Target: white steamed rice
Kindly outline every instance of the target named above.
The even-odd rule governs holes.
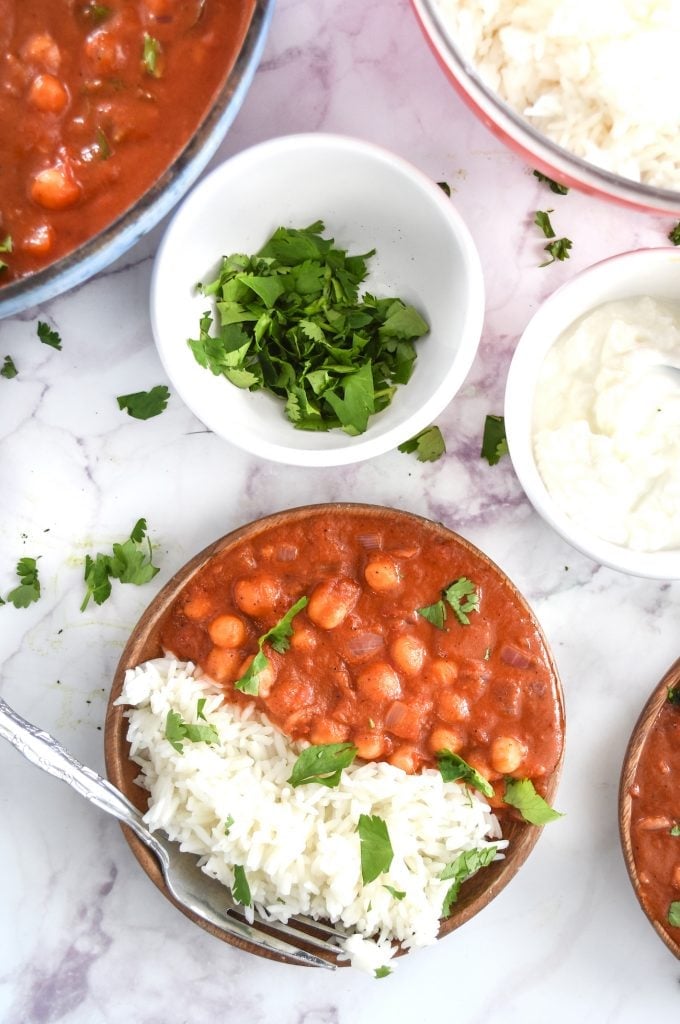
[[[570,151],[592,163],[631,179],[662,187],[680,189],[680,3],[673,0],[433,0],[444,26],[467,60],[475,65],[483,80],[534,127]]]
[[[436,940],[443,900],[452,882],[440,879],[441,871],[463,851],[495,845],[505,848],[497,819],[479,795],[458,783],[444,783],[438,770],[411,776],[385,762],[358,764],[345,769],[337,789],[312,783],[293,788],[286,783],[302,745],[294,745],[250,704],[243,711],[223,701],[222,692],[191,665],[158,658],[127,673],[119,704],[131,705],[128,734],[132,759],[143,769],[138,780],[151,794],[145,819],[152,829],[161,829],[184,849],[204,858],[204,870],[230,887],[234,880],[233,865],[243,865],[256,909],[271,919],[284,920],[296,912],[337,921],[355,932],[344,948],[353,965],[372,972],[387,963],[395,953],[390,942],[396,938],[405,948],[429,944]],[[362,884],[358,824],[360,814],[378,815],[386,822],[395,857],[389,870],[367,885]],[[166,715],[173,709],[186,722],[195,723],[198,698],[206,697],[204,715],[217,729],[219,744],[185,741],[182,755],[165,738]],[[399,901],[385,885],[407,894]],[[225,822],[234,819],[227,836]]]

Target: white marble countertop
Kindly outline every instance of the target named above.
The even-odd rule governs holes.
[[[567,816],[547,829],[520,874],[484,912],[446,940],[399,961],[394,975],[380,982],[352,970],[329,973],[273,964],[224,945],[187,921],[152,886],[136,864],[116,824],[2,744],[0,748],[0,1020],[7,1024],[96,1024],[102,1022],[345,1024],[421,1019],[601,1024],[678,1019],[680,965],[663,946],[638,908],[624,868],[617,832],[617,781],[629,733],[650,690],[677,656],[680,585],[629,578],[598,566],[566,545],[531,509],[506,458],[492,469],[478,457],[484,414],[501,411],[506,371],[517,337],[539,301],[573,273],[601,258],[640,246],[666,244],[667,218],[633,213],[575,193],[556,198],[464,108],[434,61],[406,0],[279,0],[261,68],[217,160],[270,136],[326,129],[378,141],[452,187],[452,200],[472,231],[483,261],[489,299],[479,354],[462,390],[439,420],[449,447],[445,459],[427,466],[397,452],[347,469],[298,470],[250,458],[209,433],[174,395],[165,414],[143,423],[119,412],[114,396],[165,382],[150,332],[146,295],[161,227],[105,274],[41,308],[0,323],[0,356],[13,355],[20,376],[0,382],[0,594],[14,586],[14,565],[21,555],[39,556],[43,597],[28,609],[0,608],[0,692],[21,714],[54,733],[80,759],[103,773],[103,721],[108,688],[127,634],[154,593],[193,553],[237,525],[282,507],[347,498],[392,505],[440,520],[484,549],[526,594],[553,646],[565,689],[568,721],[567,754],[557,804]],[[146,587],[119,587],[107,603],[81,613],[83,557],[125,537],[139,516],[146,516],[161,573]],[[544,242],[532,222],[534,210],[554,207],[556,227],[574,240],[571,260],[539,270]],[[61,353],[37,342],[38,318],[60,330]]]

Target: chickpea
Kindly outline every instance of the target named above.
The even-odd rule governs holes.
[[[352,741],[357,748],[357,756],[364,760],[378,760],[384,752],[385,748],[385,739],[381,731],[375,730],[371,730],[354,734]]]
[[[418,740],[423,728],[424,718],[426,713],[424,708],[419,704],[410,704],[397,700],[392,703],[385,716],[385,728],[391,733],[401,738],[414,741]]]
[[[462,726],[454,727],[440,727],[434,729],[430,735],[429,742],[430,749],[435,753],[443,750],[447,750],[452,753],[457,753],[464,748],[467,738],[465,730]]]
[[[375,662],[364,669],[357,678],[357,686],[362,696],[372,701],[381,702],[388,700],[398,700],[401,696],[402,690],[399,677],[392,667],[385,662]]]
[[[439,716],[447,723],[454,723],[464,721],[470,718],[470,709],[468,700],[462,695],[453,690],[443,690],[437,697],[437,708]]]
[[[262,698],[267,698],[270,693],[277,676],[277,668],[269,657],[268,663],[258,675],[258,696]],[[250,667],[254,659],[255,655],[249,655],[241,664],[235,678],[238,679],[242,678]],[[224,650],[224,653],[233,654],[239,659],[238,652],[220,648],[218,650]]]
[[[419,638],[411,634],[402,634],[391,643],[389,650],[396,667],[406,675],[415,676],[421,671],[427,654],[426,647]]]
[[[303,652],[312,650],[317,646],[318,638],[314,630],[304,625],[294,625],[294,630],[290,642],[291,648]]]
[[[642,830],[649,831],[666,830],[671,827],[671,820],[666,816],[647,816],[639,821],[639,826]]]
[[[239,652],[219,647],[213,647],[202,666],[207,674],[219,684],[235,681],[240,675],[239,669],[242,659]]]
[[[272,610],[280,594],[280,585],[274,577],[266,574],[261,574],[256,576],[240,578],[234,585],[234,597],[237,605],[247,615],[257,618]]]
[[[30,102],[39,110],[43,112],[56,113],[63,111],[68,102],[68,93],[65,87],[57,77],[51,74],[46,73],[36,76],[32,81],[28,96]]]
[[[55,237],[55,233],[54,228],[50,225],[42,223],[35,226],[19,241],[18,246],[22,251],[38,255],[45,255],[49,253],[54,245]]]
[[[344,742],[349,737],[349,726],[344,723],[328,718],[330,719],[317,719],[314,723],[311,730],[310,737],[312,744],[322,744]]]
[[[225,648],[237,648],[242,646],[246,639],[247,633],[244,623],[239,617],[231,614],[222,614],[213,619],[208,628],[209,635],[215,645]]]
[[[184,605],[182,610],[185,616],[192,621],[198,621],[208,617],[213,610],[212,603],[206,594],[199,593],[192,596]]]
[[[676,864],[672,872],[671,877],[671,884],[676,888],[680,889],[680,864]]]
[[[455,662],[439,658],[430,662],[427,671],[428,676],[433,682],[435,686],[448,686],[454,683],[458,677],[458,667]]]
[[[389,757],[389,763],[408,774],[413,774],[417,771],[420,761],[420,756],[414,747],[405,745],[396,749]]]
[[[364,577],[371,589],[380,593],[394,590],[400,586],[401,580],[398,565],[390,555],[377,553],[364,568]]]
[[[21,56],[28,63],[39,64],[54,72],[59,68],[61,61],[61,55],[59,47],[53,38],[49,33],[38,33],[29,37],[22,49]]]
[[[516,738],[511,736],[498,736],[492,741],[490,755],[492,768],[499,773],[504,775],[513,773],[519,768],[527,754],[527,746]]]
[[[465,759],[477,772],[490,782],[493,782],[501,777],[502,773],[494,770],[489,763],[484,754],[478,747],[467,752]]]
[[[356,605],[362,592],[359,586],[353,579],[342,577],[325,581],[317,585],[312,592],[307,608],[307,614],[311,621],[323,629],[332,629],[341,624]]]
[[[85,54],[95,74],[105,76],[122,68],[125,62],[125,50],[114,33],[106,29],[99,29],[89,35],[86,40],[84,48]]]
[[[33,180],[30,189],[31,198],[39,205],[49,210],[60,210],[68,208],[77,203],[81,195],[81,188],[68,165],[59,163],[38,173]]]

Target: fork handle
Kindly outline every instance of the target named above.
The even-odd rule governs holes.
[[[25,757],[39,768],[66,783],[79,794],[101,809],[126,824],[148,845],[155,846],[153,839],[138,810],[122,793],[91,769],[77,760],[52,736],[21,717],[0,696],[0,737],[6,739]]]

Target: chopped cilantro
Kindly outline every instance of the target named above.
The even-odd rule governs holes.
[[[436,753],[437,761],[440,773],[444,782],[457,781],[464,783],[477,789],[485,796],[490,797],[494,795],[494,791],[489,781],[460,756],[447,750],[441,750]]]
[[[159,41],[155,38],[147,33],[144,36],[142,61],[148,74],[156,78],[161,78],[160,58],[161,48]]]
[[[398,451],[405,453],[416,453],[417,460],[422,462],[438,460],[446,451],[445,441],[438,426],[431,425],[398,446]]]
[[[667,701],[671,704],[676,706],[680,706],[680,687],[669,687],[667,691]]]
[[[204,742],[208,744],[219,742],[219,737],[216,727],[212,724],[194,724],[185,722],[177,712],[171,710],[167,713],[165,732],[165,737],[179,754],[183,754],[183,741],[187,740],[191,742]]]
[[[680,245],[680,222],[678,222],[671,230],[668,234],[668,238],[672,243],[674,245]]]
[[[94,2],[86,3],[83,9],[83,14],[97,24],[99,24],[106,20],[111,14],[111,9],[107,6]]]
[[[360,840],[362,880],[365,885],[376,879],[381,873],[388,871],[394,855],[386,823],[380,816],[361,814],[359,818],[358,831]]]
[[[41,342],[58,350],[61,350],[62,346],[62,341],[58,332],[50,327],[46,322],[39,321],[37,327],[37,334]]]
[[[535,211],[534,223],[538,225],[546,238],[555,238],[555,232],[552,226],[549,215],[553,210],[549,210],[547,211]]]
[[[450,199],[451,193],[451,189],[449,184],[445,181],[441,181],[436,183]]]
[[[235,821],[234,816],[229,815],[226,820],[224,826],[224,835],[228,835],[231,828]]]
[[[111,147],[105,132],[99,127],[98,127],[95,134],[97,150],[101,159],[106,161],[111,155]]]
[[[300,785],[316,782],[329,788],[333,788],[339,785],[342,769],[347,767],[353,762],[357,752],[357,747],[350,743],[332,743],[310,746],[301,752],[294,765],[288,783],[295,788]]]
[[[365,292],[359,299],[359,287],[367,273],[367,262],[375,251],[353,256],[334,246],[334,240],[322,237],[324,225],[319,220],[305,229],[279,228],[256,255],[233,254],[223,258],[218,278],[198,287],[202,294],[216,300],[216,317],[207,311],[199,321],[199,337],[187,341],[199,365],[239,387],[253,391],[265,389],[284,400],[284,413],[296,429],[318,431],[340,428],[353,437],[366,431],[370,416],[388,407],[398,385],[408,382],[417,356],[413,343],[430,328],[416,309],[396,297],[379,298]]]
[[[234,882],[232,888],[232,895],[235,902],[245,906],[252,906],[252,900],[251,894],[244,867],[236,864],[233,869],[234,871]]]
[[[0,240],[0,253],[11,253],[13,250],[13,243],[11,235],[7,234],[5,238]],[[8,269],[8,264],[4,261],[0,259],[0,272],[4,271]]]
[[[499,462],[503,455],[508,454],[508,448],[505,427],[504,417],[499,415],[486,414],[480,457],[487,459],[489,465],[495,465]]]
[[[680,927],[680,901],[675,901],[670,903],[667,917],[669,925],[676,927]]]
[[[675,822],[670,829],[670,835],[674,837],[680,837],[680,823]]]
[[[437,628],[441,630],[445,630],[446,606],[443,599],[440,600],[428,606],[425,606],[417,609],[417,613],[428,621]]]
[[[452,884],[445,897],[442,909],[442,917],[448,916],[452,904],[456,902],[462,883],[468,879],[480,869],[489,865],[495,858],[497,851],[497,846],[493,845],[485,848],[468,850],[462,853],[452,862],[445,867],[440,876],[442,880],[453,879]]]
[[[548,243],[543,249],[548,252],[551,258],[539,264],[539,267],[545,267],[557,261],[563,261],[570,258],[570,251],[572,247],[572,241],[565,236]]]
[[[535,825],[544,825],[563,816],[560,812],[555,811],[536,791],[531,779],[522,779],[506,778],[504,797],[505,802],[519,810],[523,818],[528,822]]]
[[[389,885],[385,884],[383,886],[398,902],[404,899],[406,895],[405,891],[398,890]]]
[[[235,688],[245,693],[256,696],[259,691],[259,675],[267,668],[269,661],[263,650],[264,644],[268,642],[275,651],[282,653],[288,649],[290,637],[292,633],[292,620],[308,603],[308,597],[302,597],[296,602],[275,626],[258,638],[258,651],[244,675],[234,683]]]
[[[569,193],[569,187],[561,184],[552,179],[538,170],[534,170],[533,174],[537,179],[538,181],[546,184],[554,194],[565,195]]]
[[[374,976],[377,980],[388,976],[393,973],[392,968],[386,965],[382,966],[374,970]]]
[[[146,420],[162,413],[167,406],[169,398],[169,391],[166,385],[157,385],[147,392],[142,391],[116,397],[119,409],[126,410],[129,416],[142,420]]]
[[[9,379],[16,377],[18,373],[16,366],[11,356],[7,355],[4,360],[2,367],[0,370],[0,376]]]
[[[479,610],[479,596],[474,583],[465,577],[461,577],[449,585],[443,592],[444,598],[450,606],[460,623],[469,626],[470,622],[467,613]]]
[[[137,521],[128,540],[122,543],[113,543],[112,554],[99,553],[93,558],[87,554],[85,561],[84,578],[87,585],[86,595],[81,605],[81,611],[85,610],[91,597],[98,606],[105,602],[111,594],[111,580],[140,585],[149,582],[160,570],[152,564],[152,555],[151,544],[148,538],[146,549],[142,546],[147,530],[146,520],[142,518]]]
[[[41,592],[36,559],[28,557],[23,557],[17,562],[16,573],[21,583],[10,592],[2,603],[11,603],[17,608],[24,608],[39,600]]]

